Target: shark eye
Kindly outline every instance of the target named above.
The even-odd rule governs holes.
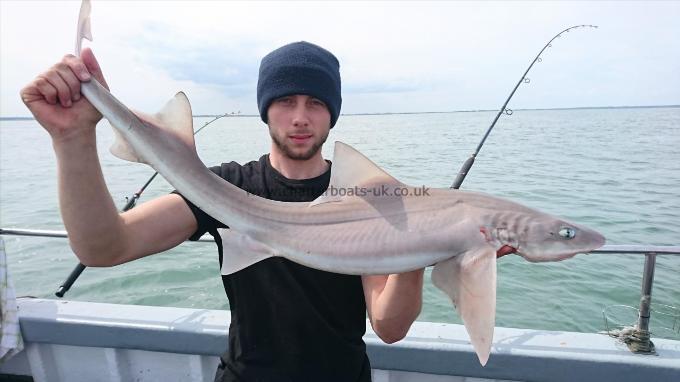
[[[570,227],[564,227],[560,229],[559,234],[562,237],[566,239],[571,239],[575,237],[576,235],[576,230]]]

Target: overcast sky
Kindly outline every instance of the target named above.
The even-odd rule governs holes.
[[[103,68],[113,93],[131,108],[153,112],[180,89],[188,94],[195,114],[219,114],[227,112],[256,113],[255,90],[259,60],[268,52],[288,42],[306,40],[330,49],[340,59],[343,84],[343,113],[443,111],[499,108],[532,59],[549,39],[569,25],[596,24],[599,29],[579,28],[557,39],[528,76],[532,82],[521,87],[509,107],[518,108],[680,104],[680,2],[394,2],[264,2],[94,1],[92,14],[93,50]],[[44,2],[0,0],[0,116],[29,116],[18,96],[21,87],[73,49],[80,1]]]

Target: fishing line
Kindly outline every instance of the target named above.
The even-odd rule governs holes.
[[[76,265],[67,278],[59,287],[55,294],[57,297],[62,298],[65,294],[72,286],[84,270],[87,267],[81,263]],[[135,207],[137,201],[145,190],[157,176],[159,172],[155,172],[136,193],[135,191],[130,197],[126,197],[126,204],[120,212],[125,212]],[[198,134],[203,129],[217,120],[230,115],[230,114],[226,113],[224,114],[215,116],[214,118],[206,123],[194,132],[194,135]],[[231,115],[234,115],[233,111]]]
[[[589,28],[599,28],[594,25],[575,25],[577,26],[572,26],[562,31],[556,35],[549,41],[545,45],[536,56],[519,80],[508,97],[507,98],[500,109],[478,145],[475,151],[463,164],[450,188],[459,189],[467,174],[474,163],[476,157],[479,153],[487,138],[502,114],[511,115],[513,114],[513,110],[506,107],[518,88],[522,83],[529,84],[530,80],[527,75],[536,62],[542,62],[541,54],[548,48],[552,47],[552,43],[555,39],[560,38],[562,34],[567,33],[573,29],[586,27]]]

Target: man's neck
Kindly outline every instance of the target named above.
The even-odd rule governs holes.
[[[311,179],[319,176],[328,170],[329,164],[322,158],[321,150],[311,158],[307,160],[294,160],[284,155],[276,150],[272,150],[269,155],[269,160],[272,167],[285,177],[289,179]]]

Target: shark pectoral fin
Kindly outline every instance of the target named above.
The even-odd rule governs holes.
[[[270,247],[243,234],[237,232],[231,229],[217,229],[221,238],[223,251],[221,270],[221,275],[229,275],[267,258],[275,256],[275,251]]]
[[[442,290],[452,299],[462,319],[482,367],[487,363],[491,348],[495,323],[496,293],[496,253],[492,246],[486,245],[485,246],[469,251],[436,264],[432,272],[432,280],[435,286]]]

